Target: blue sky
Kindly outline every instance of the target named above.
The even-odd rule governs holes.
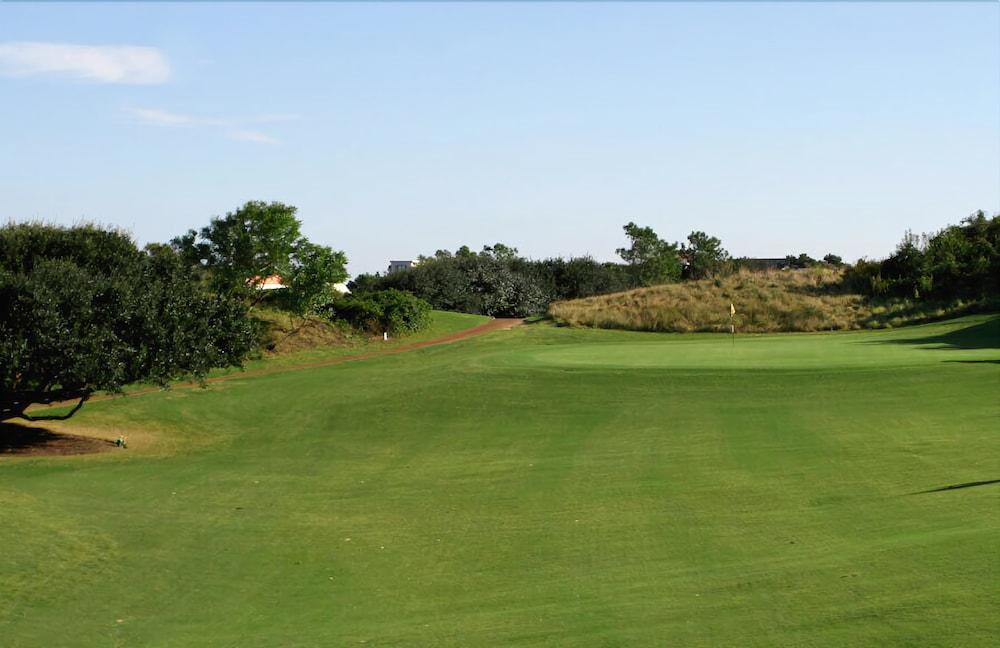
[[[589,253],[611,260],[627,221],[653,226],[665,239],[678,240],[697,228],[719,236],[734,255],[840,254],[849,259],[888,254],[905,230],[932,231],[977,209],[1000,212],[1000,4],[558,4],[0,5],[0,219],[91,220],[128,228],[141,243],[166,240],[252,198],[296,204],[310,239],[347,251],[352,273],[382,270],[389,258],[409,258],[441,248],[507,242],[532,257]]]

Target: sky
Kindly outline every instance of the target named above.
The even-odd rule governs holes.
[[[621,226],[630,221],[651,226],[666,240],[682,240],[694,229],[718,236],[734,256],[841,255],[847,260],[888,255],[907,229],[932,232],[979,209],[1000,212],[1000,3],[500,4],[0,4],[0,222],[34,219],[67,224],[89,221],[126,228],[141,243],[167,240],[251,200],[275,200],[298,206],[305,236],[348,253],[351,273],[383,271],[389,260],[503,242],[534,258],[587,254],[608,261],[625,242]]]

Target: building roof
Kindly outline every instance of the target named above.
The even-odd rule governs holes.
[[[283,282],[283,278],[279,275],[272,275],[262,278],[258,276],[253,277],[247,280],[248,285],[255,287],[260,290],[272,290],[286,288]]]

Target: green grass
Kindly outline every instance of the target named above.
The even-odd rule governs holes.
[[[434,310],[431,314],[428,326],[417,332],[401,336],[394,336],[385,342],[376,336],[354,333],[350,340],[341,339],[338,344],[321,344],[302,350],[274,355],[269,354],[246,361],[243,368],[216,369],[209,372],[208,377],[224,376],[248,371],[289,369],[341,358],[390,352],[402,346],[443,337],[484,324],[491,319],[485,316]],[[123,392],[148,391],[150,384],[134,384],[125,387]],[[271,312],[269,318],[281,317],[288,318],[288,314]],[[56,412],[69,411],[65,409],[51,410]]]
[[[246,370],[268,367],[292,366],[357,354],[368,354],[389,351],[401,346],[447,336],[488,322],[490,318],[485,316],[434,310],[430,315],[430,322],[424,329],[407,335],[393,336],[387,341],[383,341],[381,337],[355,333],[353,339],[341,346],[319,346],[314,348],[253,360],[246,363]],[[234,371],[233,370],[215,372],[213,376]]]
[[[952,484],[1000,479],[1000,316],[976,316],[894,331],[747,337],[660,334],[564,329],[540,323],[448,345],[336,366],[237,379],[213,386],[89,404],[68,427],[131,431],[131,449],[87,457],[0,459],[0,642],[7,646],[77,645],[226,646],[404,645],[993,646],[1000,631],[1000,484],[922,493]]]

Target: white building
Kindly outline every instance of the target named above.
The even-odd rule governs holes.
[[[416,262],[409,260],[390,260],[389,265],[387,270],[387,274],[391,274],[397,272],[410,269],[416,266]]]

